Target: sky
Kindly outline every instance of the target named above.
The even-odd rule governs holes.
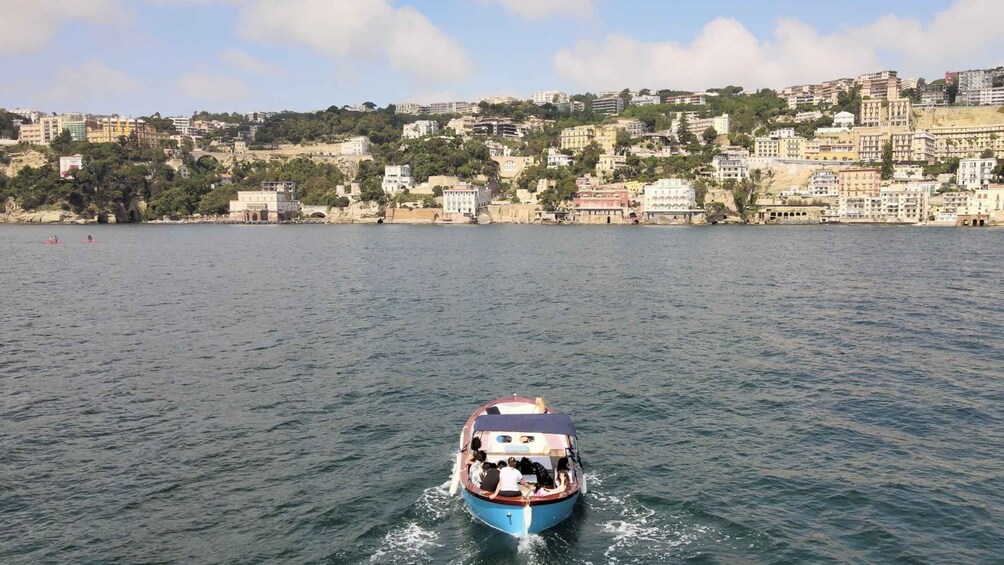
[[[200,111],[307,111],[370,101],[377,104],[466,100],[502,94],[526,99],[536,90],[562,90],[570,93],[643,88],[691,90],[737,85],[750,89],[778,88],[894,68],[902,77],[936,79],[948,71],[1004,65],[1004,0],[810,0],[769,2],[750,0],[175,0],[0,0],[0,107],[126,115],[178,115]]]

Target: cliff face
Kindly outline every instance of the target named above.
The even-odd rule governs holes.
[[[4,169],[4,174],[8,177],[16,176],[21,169],[27,167],[38,168],[46,165],[48,161],[46,157],[43,153],[33,150],[28,150],[21,153],[11,155],[9,164]]]

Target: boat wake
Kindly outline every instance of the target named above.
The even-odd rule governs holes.
[[[735,532],[733,527],[724,526],[726,531],[722,531],[721,520],[709,515],[682,510],[674,513],[658,512],[642,503],[634,493],[614,494],[603,488],[604,476],[599,474],[587,473],[590,490],[589,496],[590,514],[597,517],[597,528],[609,537],[608,546],[603,554],[607,563],[630,562],[663,562],[676,561],[698,552],[703,548],[722,544],[733,545],[749,537],[752,531]]]
[[[394,529],[387,533],[381,546],[370,558],[370,563],[407,563],[426,562],[431,559],[429,552],[444,545],[437,543],[438,535],[435,531],[426,529],[415,522],[410,522],[402,526]]]

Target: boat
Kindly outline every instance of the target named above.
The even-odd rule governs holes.
[[[543,401],[513,396],[494,400],[475,410],[462,429],[450,484],[450,493],[454,495],[459,491],[472,515],[488,526],[517,537],[523,537],[549,529],[569,517],[581,496],[587,494],[588,490],[580,456],[576,448],[576,432],[571,417],[553,411],[543,405]],[[482,490],[471,481],[466,462],[470,453],[471,440],[476,437],[481,441],[481,450],[486,452],[488,462],[504,461],[511,457],[541,464],[552,479],[558,462],[563,458],[568,459],[569,486],[562,492],[548,494],[542,490],[528,497],[499,495],[491,499],[492,492]],[[532,484],[537,482],[539,476],[526,474],[524,480]]]

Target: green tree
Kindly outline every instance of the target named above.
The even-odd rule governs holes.
[[[893,154],[892,146],[891,142],[886,142],[883,146],[882,154],[881,177],[883,180],[887,180],[891,179],[894,173]]]
[[[714,142],[718,135],[717,131],[712,127],[707,127],[702,134],[702,139],[706,144],[710,144]]]

